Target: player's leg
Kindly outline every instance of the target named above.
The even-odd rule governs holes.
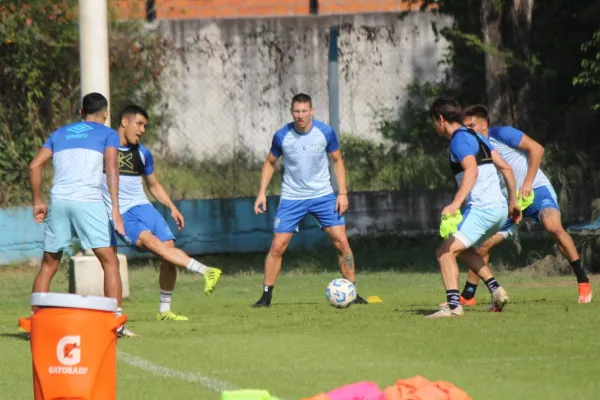
[[[335,210],[336,202],[336,198],[334,194],[330,194],[325,196],[309,200],[309,213],[313,215],[317,220],[320,226],[329,236],[338,254],[338,262],[342,276],[348,280],[355,284],[355,271],[356,267],[354,257],[346,234],[345,217]],[[354,304],[369,304],[358,293]]]
[[[460,297],[461,305],[466,306],[476,306],[476,301],[475,296],[480,278],[472,269],[469,269],[466,282]],[[484,242],[482,246],[477,249],[477,253],[483,258],[484,265],[489,266],[490,251],[494,247],[498,245],[505,240],[505,236],[504,232],[499,232]],[[461,254],[460,259],[468,263],[469,262],[470,252]]]
[[[122,313],[122,285],[116,248],[116,240],[112,226],[109,220],[105,206],[103,202],[87,202],[69,201],[68,206],[72,224],[81,242],[82,248],[92,250],[98,259],[103,269],[104,275],[104,294],[106,297],[115,298],[117,302],[117,310],[116,314],[120,316]],[[137,336],[122,325],[118,330],[118,336]]]
[[[125,228],[126,240],[140,248],[150,251],[166,262],[177,267],[184,268],[192,272],[204,275],[205,285],[204,291],[207,295],[212,294],[221,274],[221,270],[217,268],[209,267],[192,258],[182,250],[166,244],[167,242],[176,240],[165,220],[151,204],[145,204],[133,208],[127,211],[123,217]]]
[[[492,300],[497,307],[501,309],[508,300],[506,293],[497,282],[484,260],[472,247],[481,245],[504,225],[506,221],[507,211],[503,206],[496,209],[487,209],[483,210],[467,208],[463,214],[463,220],[459,226],[457,232],[451,237],[443,241],[436,251],[436,255],[446,290],[447,303],[442,305],[440,311],[428,316],[432,318],[462,316],[463,314],[458,286],[459,271],[457,261],[459,255],[466,261],[468,265],[486,284],[492,296]]]
[[[59,266],[62,257],[63,251],[70,243],[74,234],[69,216],[67,204],[66,200],[53,199],[50,201],[44,234],[44,241],[43,248],[44,252],[40,270],[35,278],[32,290],[35,292],[49,292],[51,282]]]
[[[536,211],[539,210],[538,217],[544,228],[556,242],[562,254],[569,262],[577,279],[579,295],[578,300],[579,303],[590,303],[592,300],[592,288],[575,245],[571,236],[565,230],[562,225],[561,216],[553,189],[545,186],[535,189],[535,193],[534,202],[531,207],[534,207]]]
[[[309,200],[292,200],[282,199],[276,213],[274,223],[274,235],[270,249],[265,259],[265,268],[262,295],[260,299],[252,307],[270,307],[275,283],[281,269],[283,255],[287,248],[292,238],[294,233],[298,231],[298,226],[300,222],[308,212]]]
[[[184,321],[189,319],[187,317],[173,312],[171,310],[172,295],[174,290],[177,277],[177,268],[172,264],[162,259],[161,261],[159,276],[160,297],[159,298],[159,312],[157,316],[157,320]],[[173,240],[169,240],[164,243],[167,248],[175,248],[175,243]]]
[[[33,293],[48,292],[50,291],[50,283],[58,269],[62,256],[62,251],[56,252],[48,252],[44,251],[43,257],[40,269],[34,281],[32,291]]]
[[[439,265],[442,278],[446,293],[447,302],[441,305],[440,310],[427,316],[427,318],[456,317],[464,314],[460,301],[460,294],[458,289],[459,271],[456,259],[461,252],[465,251],[467,247],[459,240],[454,235],[449,238],[444,240],[436,250],[436,258]]]

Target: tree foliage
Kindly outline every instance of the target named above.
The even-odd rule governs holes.
[[[77,0],[31,0],[27,2],[11,0],[0,4],[0,110],[0,179],[3,189],[0,193],[0,206],[20,205],[29,201],[27,166],[39,148],[53,130],[67,122],[77,120],[80,103],[79,35],[77,16]],[[112,127],[117,124],[118,109],[127,102],[137,102],[151,111],[153,126],[168,124],[168,111],[161,102],[165,90],[159,78],[169,71],[165,70],[171,53],[171,44],[139,23],[130,21],[119,23],[114,17],[110,22],[111,107]]]

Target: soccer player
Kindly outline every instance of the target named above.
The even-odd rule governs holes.
[[[110,244],[114,235],[104,203],[101,189],[103,178],[103,164],[106,163],[106,178],[108,195],[112,200],[114,206],[109,209],[114,221],[114,227],[119,233],[124,233],[122,217],[119,212],[118,191],[117,152],[119,138],[118,133],[104,125],[108,115],[108,100],[100,93],[91,93],[83,96],[81,114],[83,121],[64,126],[54,131],[29,165],[29,177],[33,201],[33,216],[36,223],[46,222],[44,235],[43,258],[40,270],[33,283],[33,292],[49,292],[51,281],[59,266],[63,252],[68,246],[76,233],[84,249],[92,249],[104,269],[104,295],[117,300],[120,315],[122,290],[118,259],[115,250]],[[41,200],[42,167],[53,158],[54,179],[50,195],[49,207]]]
[[[490,120],[488,110],[484,105],[472,105],[464,110],[464,124],[489,139],[490,143],[495,147],[503,159],[511,166],[514,171],[517,186],[521,196],[526,197],[534,193],[533,203],[523,211],[523,216],[543,225],[545,229],[557,243],[561,252],[570,263],[578,283],[578,303],[590,303],[592,299],[592,288],[573,241],[571,237],[563,228],[556,194],[549,180],[540,168],[544,150],[541,145],[522,132],[510,126],[496,126],[490,127]],[[512,235],[518,227],[513,220],[509,219],[500,231],[485,242],[479,249],[479,253],[488,264],[491,249]],[[478,282],[478,277],[470,271],[461,298],[461,304],[466,305],[476,305],[475,294]],[[506,187],[502,190],[506,196]]]
[[[430,115],[435,129],[439,135],[450,139],[450,167],[459,186],[453,201],[442,210],[442,215],[453,216],[463,203],[467,204],[462,213],[463,219],[456,233],[441,243],[436,253],[446,291],[447,303],[441,304],[439,311],[427,316],[429,318],[455,317],[465,314],[460,303],[460,293],[458,289],[459,271],[456,258],[460,256],[474,273],[484,280],[491,294],[491,308],[500,311],[509,300],[507,293],[494,277],[485,261],[475,250],[504,225],[509,214],[518,222],[521,218],[521,213],[516,196],[516,185],[512,170],[501,158],[487,139],[462,125],[463,119],[460,105],[454,99],[447,97],[440,97],[430,107]],[[505,177],[509,200],[508,205],[502,193],[496,167]]]
[[[263,293],[260,299],[252,307],[270,307],[274,286],[282,265],[282,257],[301,220],[308,214],[312,214],[317,220],[322,228],[329,236],[338,252],[339,265],[343,276],[351,282],[355,281],[355,261],[346,235],[344,213],[348,207],[348,202],[345,175],[345,169],[336,133],[331,126],[317,120],[313,120],[314,110],[310,96],[300,93],[293,97],[291,103],[291,112],[293,120],[275,133],[270,151],[263,166],[260,187],[254,206],[255,214],[266,212],[266,191],[274,172],[277,160],[282,156],[284,160],[284,173],[280,203],[274,221],[274,235],[269,253],[266,258]],[[331,155],[339,192],[336,198],[331,187],[327,153]],[[354,303],[361,304],[368,303],[358,295]]]
[[[219,269],[206,266],[190,257],[182,250],[175,248],[175,238],[166,221],[149,201],[144,191],[142,181],[143,177],[149,192],[158,201],[170,210],[172,218],[176,221],[179,230],[184,229],[184,218],[159,181],[154,170],[153,156],[147,148],[139,143],[145,132],[148,121],[147,111],[136,105],[128,105],[121,112],[118,131],[119,141],[118,156],[119,190],[119,203],[124,225],[124,233],[119,236],[131,246],[147,250],[162,258],[159,277],[160,294],[157,321],[184,321],[189,319],[182,315],[178,315],[171,311],[171,300],[177,276],[176,266],[204,275],[205,284],[204,290],[207,295],[213,292],[221,274]],[[108,185],[104,184],[103,189],[104,199],[108,208],[112,208],[113,204]]]

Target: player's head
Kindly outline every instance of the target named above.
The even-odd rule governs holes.
[[[81,117],[83,120],[104,123],[108,117],[108,102],[106,98],[100,93],[92,92],[84,96],[82,100],[82,107],[80,111]]]
[[[464,118],[463,122],[465,126],[481,134],[487,134],[490,123],[489,113],[487,107],[483,105],[479,104],[475,104],[465,108],[463,114],[464,114]]]
[[[314,112],[312,104],[312,100],[310,96],[304,93],[300,93],[295,95],[292,99],[291,106],[291,111],[296,129],[303,130],[311,123]]]
[[[462,125],[463,121],[461,106],[455,99],[447,96],[443,96],[435,100],[429,107],[430,116],[432,120],[437,133],[442,136],[450,136],[454,130],[454,125],[458,124]]]
[[[120,116],[120,120],[119,133],[125,137],[127,144],[132,146],[138,144],[145,131],[149,118],[147,112],[139,106],[132,104],[123,107]]]

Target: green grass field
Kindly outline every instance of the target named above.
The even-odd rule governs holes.
[[[131,298],[123,304],[130,321],[127,326],[142,337],[122,339],[118,341],[118,399],[220,399],[219,389],[264,388],[283,399],[297,399],[361,380],[373,380],[383,388],[398,379],[421,375],[432,380],[447,380],[466,390],[474,399],[593,399],[600,393],[599,367],[600,353],[597,336],[600,325],[598,304],[578,305],[573,278],[547,278],[540,280],[504,274],[498,278],[508,290],[512,301],[504,313],[486,313],[487,289],[479,287],[480,304],[462,318],[445,320],[426,320],[422,314],[433,310],[445,297],[438,273],[382,272],[359,275],[359,292],[364,296],[379,295],[383,303],[338,310],[327,305],[324,294],[327,283],[337,274],[290,272],[281,276],[275,291],[275,303],[271,309],[253,309],[248,306],[259,298],[262,274],[242,273],[224,275],[214,295],[207,297],[202,292],[202,277],[185,273],[180,275],[173,301],[173,309],[190,317],[189,322],[161,323],[154,321],[157,305],[157,271],[152,267],[130,269]],[[0,268],[0,375],[1,399],[32,399],[30,343],[16,332],[17,316],[27,316],[30,285],[37,268]],[[55,279],[53,291],[67,291],[67,275],[62,269]]]

